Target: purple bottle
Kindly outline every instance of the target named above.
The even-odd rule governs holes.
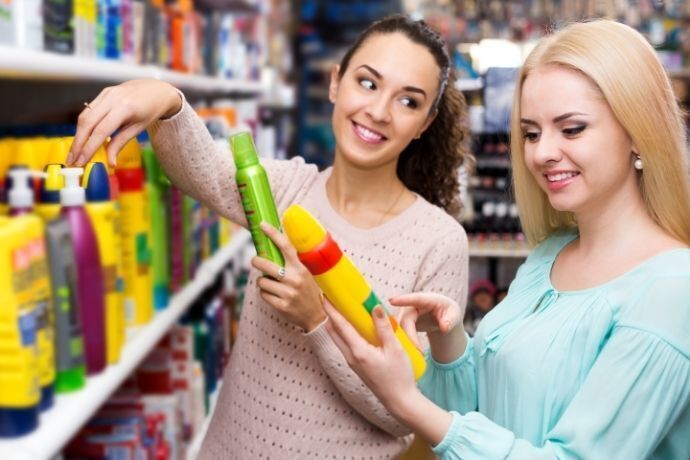
[[[61,173],[65,178],[65,186],[60,191],[60,199],[62,207],[61,214],[68,222],[70,227],[77,271],[77,295],[84,342],[84,353],[86,364],[87,374],[92,375],[100,372],[106,367],[106,358],[104,288],[99,250],[97,241],[91,221],[84,207],[85,199],[85,191],[80,185],[79,179],[83,172],[83,168],[62,168]]]

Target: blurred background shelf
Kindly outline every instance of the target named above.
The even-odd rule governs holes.
[[[109,366],[100,374],[88,378],[86,386],[81,390],[72,394],[58,396],[53,407],[41,415],[39,428],[31,434],[14,440],[0,440],[0,457],[4,460],[48,460],[54,458],[66,444],[130,374],[198,297],[202,291],[214,281],[216,274],[251,241],[249,232],[243,229],[236,231],[229,243],[207,260],[198,268],[195,278],[171,298],[169,306],[156,314],[152,321],[135,332],[122,350],[120,361],[116,364]]]
[[[132,79],[152,78],[166,81],[182,89],[206,93],[230,93],[261,94],[264,89],[260,81],[245,81],[190,74],[163,69],[152,65],[135,65],[113,60],[87,58],[70,55],[63,55],[42,51],[22,49],[6,46],[0,46],[0,77],[12,79],[78,81],[117,83]]]

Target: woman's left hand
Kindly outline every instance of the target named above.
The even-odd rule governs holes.
[[[418,392],[414,378],[412,367],[407,355],[395,336],[391,323],[384,310],[380,305],[371,312],[381,346],[379,347],[369,344],[341,314],[326,300],[324,307],[329,317],[329,321],[326,325],[331,336],[343,354],[347,362],[393,415],[397,416],[404,411],[407,403],[415,399],[413,395]]]
[[[264,232],[276,245],[283,255],[285,262],[284,271],[276,264],[262,257],[254,257],[251,262],[253,266],[267,275],[260,278],[257,283],[261,297],[287,320],[308,332],[313,330],[327,318],[324,311],[321,291],[308,270],[301,262],[294,247],[289,241],[287,237],[269,224],[262,223],[261,228]]]

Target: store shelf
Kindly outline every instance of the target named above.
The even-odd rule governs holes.
[[[4,46],[0,46],[0,78],[11,78],[29,80],[78,81],[91,82],[95,81],[117,83],[133,79],[152,78],[166,81],[184,90],[191,90],[204,93],[233,93],[256,94],[264,92],[263,86],[257,81],[241,81],[189,74],[167,70],[151,65],[137,65],[111,60],[89,58]]]
[[[202,444],[210,424],[222,386],[222,381],[220,381],[217,386],[214,392],[210,395],[209,400],[210,409],[199,432],[195,434],[187,449],[186,456],[187,460],[195,460],[200,452]]]
[[[477,91],[483,89],[483,82],[481,78],[464,78],[456,80],[455,85],[456,89],[460,91]]]
[[[481,243],[471,242],[469,245],[469,253],[470,257],[503,258],[525,258],[530,254],[531,249],[527,244],[507,243]]]
[[[56,456],[64,446],[132,372],[207,286],[213,282],[216,275],[235,254],[251,240],[247,230],[238,230],[229,243],[198,268],[195,279],[172,297],[168,308],[156,314],[152,321],[135,332],[122,350],[121,360],[117,364],[109,366],[101,374],[88,378],[86,387],[76,393],[57,397],[54,407],[42,415],[39,427],[35,432],[16,440],[0,441],[0,450],[3,460],[48,460]]]

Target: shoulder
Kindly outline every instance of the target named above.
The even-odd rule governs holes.
[[[422,197],[417,194],[417,201],[414,206],[414,216],[416,221],[426,223],[421,227],[434,227],[433,235],[451,235],[462,240],[467,240],[466,233],[461,224],[452,216],[439,206],[432,204]]]
[[[654,257],[634,270],[611,288],[610,297],[617,305],[619,326],[636,328],[652,333],[667,341],[690,357],[690,301],[690,249],[680,249],[665,252]]]
[[[463,226],[452,216],[443,209],[430,203],[422,197],[418,196],[419,203],[416,211],[416,223],[412,229],[427,240],[431,250],[439,251],[444,253],[451,258],[466,258],[468,251],[468,240],[466,232]]]
[[[534,247],[527,259],[527,263],[534,262],[541,262],[544,260],[553,260],[564,247],[578,237],[576,230],[561,230],[563,231],[554,232]]]

